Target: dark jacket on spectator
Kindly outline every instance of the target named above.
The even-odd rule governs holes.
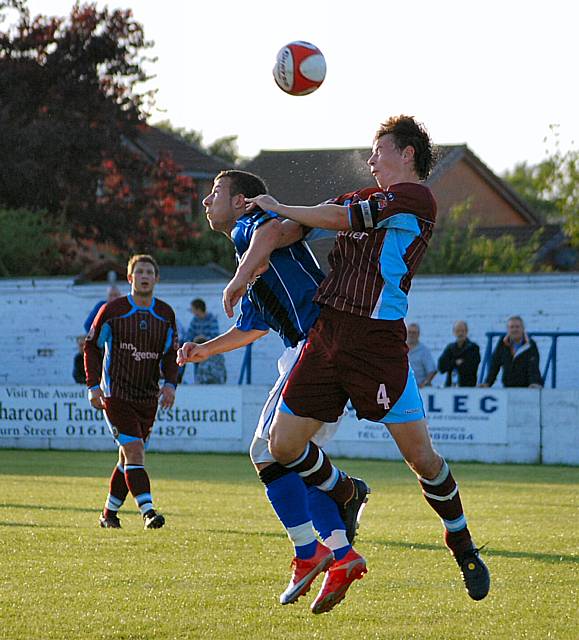
[[[515,352],[506,334],[499,342],[493,352],[489,371],[485,381],[489,386],[493,384],[501,367],[503,368],[502,379],[504,387],[527,387],[531,384],[543,385],[539,365],[539,353],[535,341],[525,335],[523,345]]]
[[[460,348],[456,342],[448,344],[439,358],[438,363],[438,370],[442,373],[446,373],[445,387],[452,387],[452,372],[456,369],[458,376],[458,387],[474,387],[477,383],[477,373],[479,364],[481,359],[478,345],[467,339]],[[457,364],[456,360],[462,360],[461,364]]]

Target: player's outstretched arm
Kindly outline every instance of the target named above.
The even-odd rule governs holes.
[[[198,344],[191,342],[187,342],[177,351],[177,364],[181,366],[189,362],[201,362],[213,355],[228,352],[247,345],[254,342],[269,332],[255,329],[247,331],[243,331],[232,326],[228,331],[213,339],[202,344]]]
[[[269,195],[259,195],[253,198],[246,198],[247,209],[250,210],[256,205],[263,209],[269,210],[277,213],[282,216],[306,226],[335,230],[346,230],[350,229],[350,222],[347,207],[340,205],[325,203],[313,206],[292,206],[279,203],[276,199]]]

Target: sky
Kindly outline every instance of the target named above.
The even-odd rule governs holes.
[[[131,8],[136,19],[143,25],[146,37],[156,43],[151,52],[158,60],[147,69],[156,76],[148,85],[158,90],[151,124],[168,118],[174,126],[201,131],[205,145],[224,136],[237,135],[240,154],[252,158],[262,149],[293,149],[370,147],[376,127],[391,115],[412,114],[427,127],[435,144],[465,144],[498,175],[520,163],[537,164],[553,151],[557,140],[562,152],[579,145],[579,50],[576,43],[579,4],[568,0],[487,0],[483,3],[464,0],[285,0],[118,0],[96,3],[98,7]],[[293,40],[306,40],[318,46],[326,57],[327,75],[323,85],[313,94],[298,97],[285,94],[274,83],[272,70],[278,50]],[[27,0],[32,14],[68,15],[74,0]],[[558,136],[553,135],[550,125],[557,125]]]

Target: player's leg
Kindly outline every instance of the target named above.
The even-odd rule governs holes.
[[[102,528],[121,528],[118,512],[122,506],[128,494],[128,489],[125,478],[125,464],[123,450],[119,447],[119,454],[118,461],[113,470],[109,483],[109,490],[103,511],[99,517],[99,523]]]
[[[288,413],[287,405],[282,405],[281,409],[276,415],[270,434],[270,449],[275,459],[289,469],[296,472],[308,486],[313,486],[325,493],[339,505],[341,516],[345,524],[348,540],[352,543],[355,537],[360,510],[367,500],[370,490],[363,480],[351,477],[332,463],[326,452],[313,441],[323,422],[312,418],[306,418]]]
[[[121,450],[124,462],[124,472],[126,484],[137,505],[144,520],[145,528],[161,528],[165,522],[164,517],[154,510],[149,477],[145,467],[145,443],[150,434],[156,413],[156,405],[143,405],[106,397],[105,402],[105,419],[115,439]]]
[[[447,463],[433,448],[425,419],[412,422],[400,423],[388,423],[389,430],[408,465],[416,474],[426,500],[443,521],[445,542],[460,568],[467,591],[470,597],[476,600],[480,600],[487,596],[490,586],[490,578],[488,570],[481,558],[468,529],[458,487]]]

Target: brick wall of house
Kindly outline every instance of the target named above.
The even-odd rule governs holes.
[[[487,227],[508,225],[519,226],[528,224],[503,197],[494,190],[489,183],[485,182],[465,161],[461,160],[452,166],[446,171],[430,186],[437,200],[439,216],[443,215],[453,206],[463,202],[468,198],[472,198],[471,215],[479,219],[481,227]]]

